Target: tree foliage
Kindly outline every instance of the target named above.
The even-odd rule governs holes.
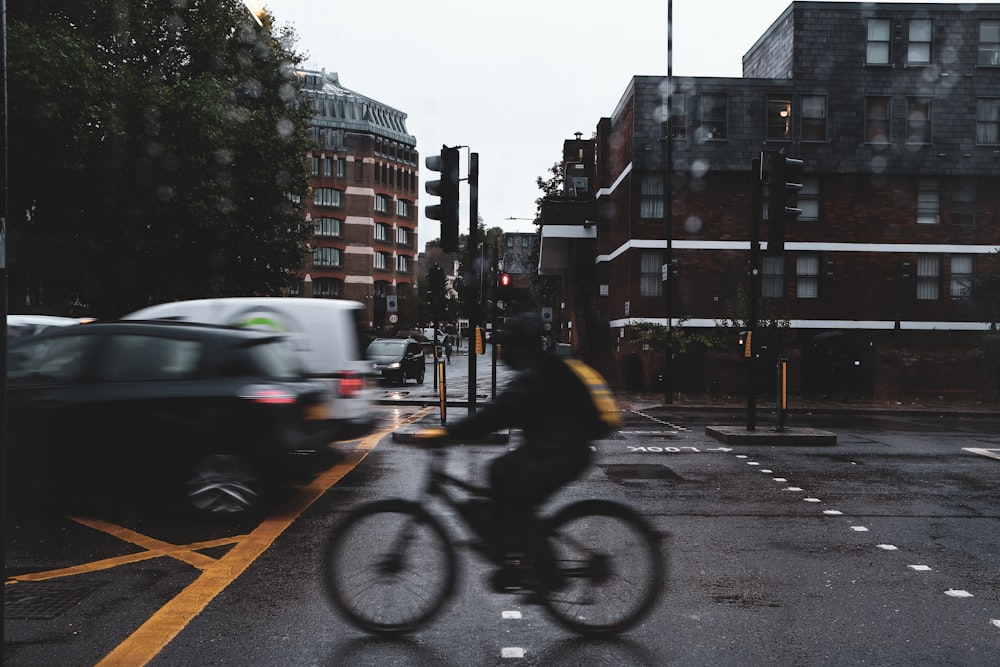
[[[100,317],[117,316],[147,304],[183,298],[248,294],[277,294],[301,263],[312,231],[297,200],[310,192],[304,156],[310,148],[306,131],[313,109],[298,105],[295,69],[301,58],[293,52],[294,33],[274,30],[269,16],[261,30],[239,0],[8,0],[9,102],[9,236],[10,307],[68,313],[74,309]]]

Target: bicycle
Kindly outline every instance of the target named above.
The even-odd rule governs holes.
[[[427,623],[443,609],[454,593],[459,572],[455,546],[469,546],[492,564],[518,573],[521,585],[493,587],[498,592],[523,594],[528,603],[540,603],[559,624],[582,635],[613,635],[631,628],[651,610],[665,582],[659,534],[633,509],[611,500],[592,499],[574,502],[545,517],[534,517],[525,555],[515,560],[490,538],[489,518],[482,511],[489,491],[445,472],[447,445],[420,445],[431,455],[420,497],[415,500],[398,498],[375,501],[351,510],[331,533],[324,551],[323,576],[332,603],[352,625],[375,635],[407,634]],[[466,543],[456,542],[429,507],[433,498],[450,507],[475,537]]]

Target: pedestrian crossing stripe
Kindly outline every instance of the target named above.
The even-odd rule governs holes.
[[[965,451],[976,454],[996,459],[1000,459],[1000,449],[980,448],[961,448]]]

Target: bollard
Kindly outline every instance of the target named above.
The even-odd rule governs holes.
[[[778,422],[776,430],[780,432],[784,430],[784,426],[787,410],[787,370],[788,358],[778,357],[776,366],[777,374],[777,395],[776,399],[777,415]]]

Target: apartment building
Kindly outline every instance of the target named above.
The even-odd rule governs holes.
[[[307,260],[294,295],[321,298],[344,298],[367,304],[370,327],[381,328],[391,313],[415,307],[418,269],[418,219],[419,159],[415,137],[405,131],[407,114],[343,87],[336,73],[304,70],[299,72],[303,84],[301,94],[303,101],[314,105],[316,113],[309,130],[319,149],[307,157],[311,165],[312,200],[305,203],[307,214],[316,227],[310,256]]]
[[[783,254],[767,253],[767,185],[760,208],[759,304],[790,326],[765,349],[753,349],[768,381],[777,355],[790,359],[792,389],[808,394],[993,393],[998,385],[982,343],[989,326],[975,300],[975,275],[1000,271],[1000,4],[917,4],[793,2],[743,57],[743,78],[673,77],[672,95],[665,76],[635,76],[610,116],[600,120],[593,140],[594,187],[543,207],[541,270],[564,275],[570,285],[592,284],[563,320],[585,322],[568,342],[581,347],[580,333],[591,332],[584,351],[603,360],[602,370],[623,385],[629,364],[639,359],[644,388],[650,389],[666,363],[663,351],[646,349],[632,336],[638,323],[652,322],[704,333],[733,318],[740,288],[749,286],[754,160],[778,152],[804,161],[803,186],[796,198],[802,214],[786,228]],[[743,350],[734,339],[732,350],[675,349],[674,388],[683,391],[741,391],[745,386]],[[676,262],[676,276],[662,280],[668,257]],[[567,142],[564,148],[568,166],[580,152]]]

